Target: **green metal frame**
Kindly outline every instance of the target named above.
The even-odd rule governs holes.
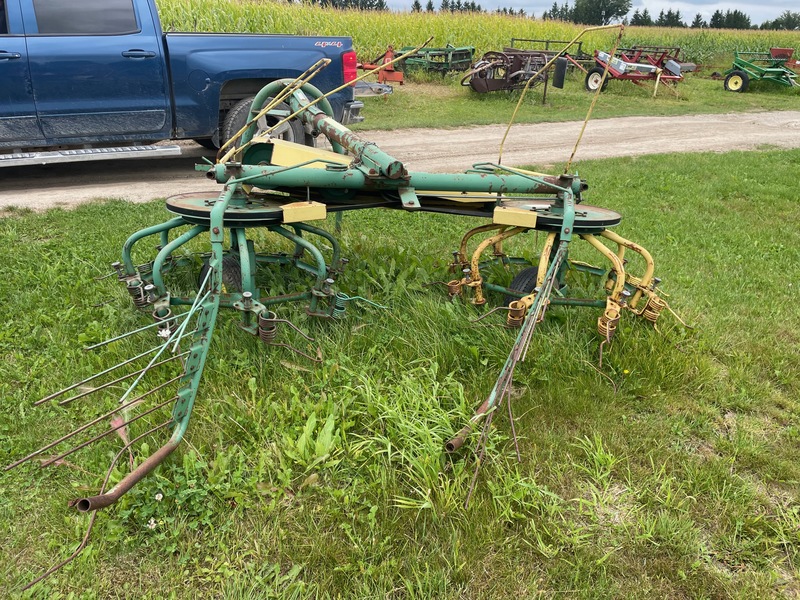
[[[787,59],[774,57],[768,52],[746,52],[734,51],[733,67],[724,72],[726,76],[738,70],[747,73],[751,80],[771,82],[788,87],[795,87],[800,85],[797,81],[797,74],[786,66]]]

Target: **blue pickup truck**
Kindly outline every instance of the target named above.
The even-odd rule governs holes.
[[[350,37],[233,34],[163,33],[154,0],[0,0],[0,166],[171,154],[179,152],[179,147],[152,143],[164,140],[193,139],[212,149],[244,125],[252,98],[265,84],[276,79],[296,77],[323,57],[333,61],[314,80],[314,85],[326,92],[356,78],[356,57]],[[360,121],[361,102],[355,100],[352,86],[330,97],[336,119],[346,124]],[[314,132],[306,130],[298,120],[283,125],[281,138],[312,145]]]

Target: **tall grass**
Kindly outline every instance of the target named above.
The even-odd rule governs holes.
[[[581,26],[569,23],[489,14],[452,14],[406,13],[324,9],[317,6],[246,0],[157,0],[164,29],[176,31],[277,33],[314,36],[343,35],[352,37],[356,51],[362,59],[371,59],[383,53],[389,43],[397,47],[420,44],[429,36],[434,36],[433,46],[443,46],[448,43],[459,46],[472,45],[479,55],[490,50],[499,50],[510,43],[511,38],[554,39],[566,40],[573,38],[581,30]],[[727,63],[733,50],[762,50],[772,46],[794,47],[800,40],[795,32],[743,30],[702,30],[647,27],[627,27],[623,44],[682,46],[687,59],[700,63]],[[612,48],[616,33],[611,31],[586,34],[584,47],[590,50]]]

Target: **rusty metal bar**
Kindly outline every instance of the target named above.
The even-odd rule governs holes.
[[[131,488],[159,465],[176,449],[183,437],[188,421],[186,420],[177,426],[169,441],[149,457],[140,465],[126,476],[109,491],[95,496],[71,500],[68,506],[76,508],[79,512],[95,511],[107,507],[114,503]]]

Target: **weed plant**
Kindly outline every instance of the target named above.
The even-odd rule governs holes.
[[[462,232],[478,223],[467,218],[370,210],[346,214],[340,239],[351,263],[340,281],[343,291],[371,299],[386,308],[352,303],[343,322],[312,323],[299,306],[280,308],[279,313],[315,335],[325,361],[316,366],[282,348],[268,348],[237,328],[234,315],[222,312],[185,445],[113,507],[102,512],[88,548],[73,564],[35,587],[27,597],[417,598],[600,597],[651,598],[788,597],[800,591],[800,409],[797,370],[800,348],[798,205],[795,192],[800,150],[745,153],[670,155],[585,162],[577,166],[592,185],[587,201],[624,214],[617,231],[651,250],[671,306],[692,328],[688,329],[666,312],[656,328],[626,316],[599,366],[596,310],[551,307],[516,375],[513,401],[523,462],[516,461],[506,412],[496,417],[471,507],[463,506],[475,463],[473,435],[459,454],[447,456],[442,443],[463,425],[491,388],[514,337],[501,327],[479,327],[470,321],[502,300],[492,295],[486,309],[448,300],[442,289],[424,285],[447,277],[446,264]],[[41,214],[14,213],[0,220],[0,461],[5,465],[97,411],[89,405],[31,407],[32,401],[132,354],[136,344],[127,341],[100,353],[84,353],[82,345],[147,323],[114,280],[100,280],[129,233],[167,218],[161,202],[139,205],[109,201]],[[96,491],[101,474],[121,442],[112,439],[44,471],[31,464],[0,475],[0,588],[10,593],[74,550],[88,519],[67,510],[66,500]],[[532,259],[537,235],[531,232],[507,248]],[[131,458],[138,462],[163,441],[152,437]],[[575,241],[574,258],[599,263],[597,258]],[[267,234],[255,233],[259,244],[273,241]]]

